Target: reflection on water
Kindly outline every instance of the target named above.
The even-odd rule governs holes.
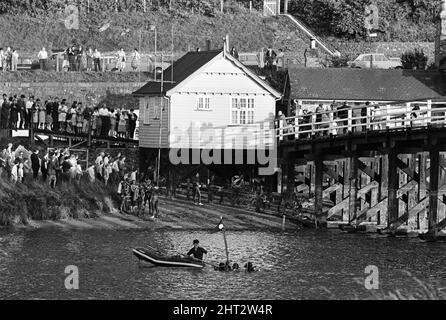
[[[370,297],[370,292],[356,282],[365,278],[364,270],[367,265],[376,265],[379,269],[381,287],[386,290],[406,289],[410,290],[420,287],[400,270],[409,271],[423,281],[436,282],[442,287],[446,287],[446,258],[444,254],[445,244],[423,243],[417,239],[385,238],[374,236],[307,231],[296,233],[244,232],[227,232],[231,260],[241,265],[250,260],[261,270],[255,273],[235,272],[228,273],[218,272],[209,267],[199,270],[153,267],[148,264],[138,262],[131,252],[132,247],[151,246],[169,254],[186,253],[192,245],[192,240],[196,238],[209,251],[208,260],[218,262],[225,260],[224,242],[221,233],[174,231],[157,232],[141,231],[79,231],[37,230],[12,234],[0,231],[0,298],[52,299],[56,298],[71,299],[306,299],[345,299]],[[75,265],[79,268],[80,290],[66,290],[64,284],[66,265]]]

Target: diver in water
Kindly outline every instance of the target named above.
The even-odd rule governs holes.
[[[244,266],[244,267],[246,270],[246,272],[251,272],[260,271],[251,263],[253,262],[247,262]]]

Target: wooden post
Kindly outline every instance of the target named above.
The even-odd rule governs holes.
[[[393,150],[388,156],[388,217],[387,222],[389,228],[390,224],[398,219],[399,213],[399,199],[397,199],[398,182],[397,163],[396,165],[398,154]]]
[[[352,118],[353,112],[352,114],[352,109],[349,109],[348,112],[348,132],[352,132],[353,131],[352,128]],[[343,130],[345,130],[344,128]]]
[[[220,5],[220,10],[222,14],[224,11],[224,0],[221,0]]]
[[[251,13],[252,11],[252,1],[250,1],[249,4],[249,9]]]
[[[426,187],[426,177],[427,165],[426,161],[427,161],[425,153],[423,152],[418,157],[419,161],[418,165],[419,169],[418,169],[420,179],[418,187],[418,201],[423,200],[426,195],[427,188]],[[426,210],[424,210],[417,214],[417,225],[419,229],[423,229],[423,227],[426,227],[424,223],[422,225],[422,216],[424,219]]]
[[[428,220],[429,234],[435,239],[437,234],[438,212],[438,192],[439,178],[438,180],[439,172],[439,149],[432,148],[429,153],[430,155],[430,177],[429,200],[429,213]]]
[[[356,224],[360,223],[356,220],[357,215],[358,201],[357,197],[358,185],[358,159],[356,155],[355,155],[350,158],[350,166],[349,179],[350,183],[349,202],[349,221],[351,221],[355,220],[355,224]]]
[[[284,7],[284,14],[288,14],[288,0],[285,0]]]
[[[286,165],[287,169],[286,175],[287,177],[287,191],[290,192],[294,192],[295,186],[295,164],[292,158],[288,156]]]
[[[432,120],[431,118],[432,116],[432,100],[428,100],[427,103],[427,123],[428,125],[431,124]]]
[[[326,222],[326,217],[323,217],[323,185],[322,187],[323,179],[323,163],[322,159],[319,158],[314,161],[315,165],[315,197],[314,210],[316,218],[317,224]]]

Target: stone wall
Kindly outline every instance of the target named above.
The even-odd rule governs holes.
[[[137,100],[130,94],[141,87],[146,83],[134,82],[77,82],[73,83],[53,82],[0,82],[0,94],[5,93],[9,95],[17,94],[19,97],[22,93],[27,97],[32,95],[44,101],[49,97],[58,97],[61,99],[67,99],[69,103],[73,101],[79,101],[83,103],[92,104],[96,105],[103,102],[112,107],[133,107],[138,108]]]

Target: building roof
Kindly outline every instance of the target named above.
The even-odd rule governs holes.
[[[223,52],[223,49],[219,50],[205,51],[195,51],[187,53],[173,64],[173,77],[174,81],[171,81],[172,73],[172,65],[163,72],[163,87],[161,91],[161,81],[150,81],[141,88],[133,93],[135,95],[158,95],[165,94],[176,87],[193,74]],[[281,98],[281,94],[268,83],[262,80],[256,73],[252,71],[235,58],[228,53],[224,56],[247,74],[246,75],[255,81],[266,90],[270,92],[270,93],[277,98]]]
[[[446,95],[446,77],[441,71],[425,71],[394,69],[389,70],[377,69],[331,68],[320,69],[302,68],[289,69],[289,73],[292,99],[331,100],[390,101],[405,101],[423,99],[433,99],[442,97]]]
[[[214,50],[210,51],[189,52],[173,63],[174,64],[163,71],[163,88],[162,92],[163,94],[172,89],[195,72],[197,70],[206,64],[222,52],[222,50]],[[140,95],[161,94],[161,81],[150,81],[141,88],[134,92],[135,95]],[[172,68],[173,66],[173,76],[174,82],[171,82],[172,72]]]

